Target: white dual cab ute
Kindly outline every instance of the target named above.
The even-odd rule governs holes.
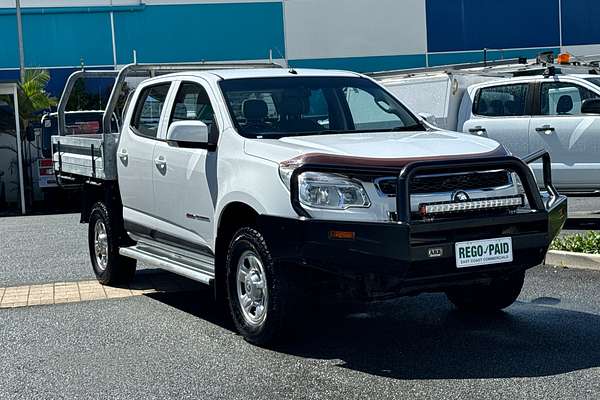
[[[492,65],[486,68],[462,66],[426,71],[379,74],[383,84],[414,111],[424,113],[441,128],[459,131],[493,139],[501,143],[515,156],[522,158],[535,151],[542,149],[548,152],[552,159],[553,183],[559,191],[573,193],[587,193],[600,192],[600,74],[600,68],[596,65],[553,65],[536,63],[528,64]],[[541,181],[543,170],[542,163],[531,164],[536,177]]]
[[[566,199],[553,188],[547,152],[532,155],[526,161],[545,160],[544,190],[540,191],[527,164],[490,139],[440,130],[417,118],[385,89],[371,79],[353,72],[272,68],[238,68],[203,65],[181,67],[184,71],[162,75],[168,67],[131,65],[115,73],[115,86],[105,114],[108,128],[99,137],[53,136],[55,167],[60,181],[85,185],[82,222],[89,222],[89,247],[93,269],[102,284],[124,284],[133,278],[137,261],[213,285],[217,296],[227,301],[236,328],[251,343],[264,344],[279,338],[311,300],[333,297],[347,301],[367,301],[428,292],[444,292],[459,309],[490,311],[509,307],[520,293],[525,270],[542,263],[550,244],[567,218]],[[125,76],[145,69],[155,76],[142,82],[130,97],[121,122],[122,132],[110,132],[110,118]],[[60,102],[64,105],[74,80],[97,70],[73,75]]]

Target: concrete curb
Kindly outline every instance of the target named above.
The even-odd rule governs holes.
[[[582,269],[600,271],[600,255],[589,254],[561,251],[552,250],[547,253],[545,264],[575,269]]]

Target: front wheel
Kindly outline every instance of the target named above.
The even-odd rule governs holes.
[[[120,237],[118,233],[121,227],[114,222],[117,218],[111,215],[109,210],[103,203],[99,202],[93,206],[89,220],[88,237],[90,257],[94,272],[99,282],[105,285],[110,285],[129,284],[133,279],[135,274],[136,264],[136,260],[119,255]]]
[[[259,345],[265,345],[281,338],[285,327],[285,321],[289,303],[289,289],[288,275],[285,269],[275,264],[265,240],[259,231],[250,227],[245,227],[236,232],[229,246],[226,260],[228,301],[233,321],[237,329],[249,342]]]
[[[505,277],[495,278],[489,285],[481,285],[457,288],[446,292],[448,299],[460,310],[479,312],[491,312],[501,310],[513,304],[517,299],[523,287],[525,272],[521,271],[509,275]]]

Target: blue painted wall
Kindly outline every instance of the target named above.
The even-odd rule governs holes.
[[[285,54],[282,3],[263,3],[211,4],[146,6],[141,12],[118,13],[115,18],[118,63],[131,63],[133,49],[137,50],[138,62],[159,62],[217,60],[268,59],[269,49],[273,49],[274,54]]]
[[[24,38],[27,50],[26,55],[27,65],[33,67],[76,66],[80,65],[82,58],[86,65],[103,65],[112,63],[112,40],[109,14],[100,12],[83,12],[75,14],[68,13],[44,14],[27,14],[23,16]]]
[[[600,43],[600,1],[596,0],[562,0],[563,41],[563,45],[579,45],[596,44]]]
[[[0,47],[0,68],[13,68],[18,67],[18,57],[16,17],[9,15],[0,15],[0,36],[1,40]]]
[[[428,55],[429,66],[438,66],[454,64],[481,62],[484,60],[484,55],[483,51],[470,51],[466,52],[432,53]],[[541,52],[552,51],[556,54],[560,53],[560,47],[546,47],[542,48],[535,48],[515,50],[488,50],[486,58],[489,61],[495,60],[512,59],[524,57],[529,59],[534,58]]]
[[[479,50],[485,48],[502,49],[559,46],[560,41],[558,1],[538,0],[426,0],[427,20],[428,52],[435,52]]]

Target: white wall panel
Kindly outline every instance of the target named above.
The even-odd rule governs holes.
[[[425,0],[284,0],[284,6],[287,55],[289,59],[331,58],[415,54],[425,54],[427,45]]]

